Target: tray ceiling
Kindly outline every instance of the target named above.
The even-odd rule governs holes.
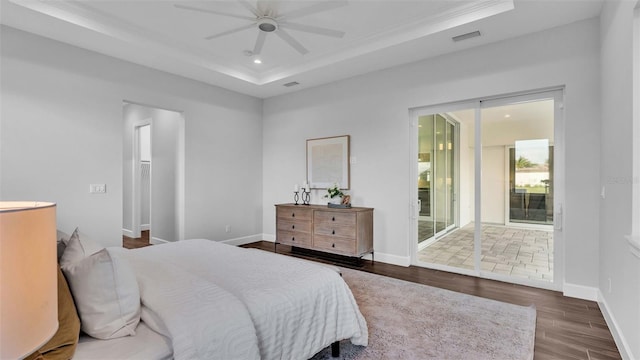
[[[268,97],[352,76],[516,36],[597,15],[602,1],[548,1],[488,0],[377,1],[371,0],[308,1],[231,1],[103,0],[81,1],[1,0],[3,24],[118,58],[259,97]],[[264,41],[260,54],[252,54],[260,31],[255,23],[257,17],[267,12],[272,19],[294,23],[291,27],[282,27],[284,34],[263,33]],[[331,30],[331,36],[295,29],[294,24]],[[482,36],[458,42],[453,41],[451,37],[479,30]],[[297,49],[283,38],[287,35],[306,50]],[[241,28],[234,32],[209,39],[207,37]],[[282,86],[293,81],[301,84],[293,87]],[[344,32],[343,36],[335,36],[335,32]]]

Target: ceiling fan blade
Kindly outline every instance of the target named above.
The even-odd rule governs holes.
[[[345,34],[345,32],[336,30],[319,27],[301,24],[295,23],[284,22],[279,24],[280,27],[284,27],[290,29],[311,33],[321,35],[339,38],[342,38]]]
[[[246,20],[255,21],[255,18],[253,17],[239,15],[223,12],[213,10],[194,7],[186,5],[178,4],[174,4],[174,7],[181,9],[186,10],[201,12],[214,14],[224,16],[232,17]]]
[[[255,23],[254,23],[233,29],[220,33],[212,35],[205,37],[206,40],[211,40],[219,37],[237,32],[255,27]]]
[[[308,51],[308,50],[283,29],[280,28],[274,33],[278,36],[301,54],[304,55],[309,52]]]
[[[266,38],[267,33],[263,32],[264,31],[259,31],[253,51],[254,56],[255,55],[259,55],[260,54]]]
[[[239,3],[247,9],[253,14],[257,17],[260,17],[261,14],[259,13],[258,9],[257,9],[247,1],[245,0],[237,0],[238,4]]]
[[[314,13],[326,11],[337,8],[345,6],[349,3],[345,0],[339,0],[337,1],[331,1],[321,2],[311,6],[303,8],[279,15],[277,20],[284,19],[291,19],[305,16],[310,15]]]

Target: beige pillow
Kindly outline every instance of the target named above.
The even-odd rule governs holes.
[[[83,233],[80,232],[78,228],[76,228],[70,237],[60,260],[60,264],[63,269],[67,266],[80,261],[104,248]]]
[[[78,262],[62,268],[71,288],[80,317],[82,330],[90,336],[100,339],[111,339],[135,334],[135,330],[140,320],[140,294],[135,274],[125,259],[109,249],[102,249],[96,253]]]
[[[78,343],[80,330],[80,322],[74,302],[66,280],[61,271],[60,267],[58,267],[58,320],[59,326],[57,331],[54,335],[48,342],[35,352],[26,358],[26,360],[39,359],[71,359],[73,356]]]

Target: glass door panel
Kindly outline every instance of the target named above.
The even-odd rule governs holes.
[[[435,117],[435,143],[436,147],[435,151],[434,182],[435,207],[434,212],[435,216],[434,223],[436,235],[440,233],[446,229],[447,213],[447,180],[446,131],[446,121],[439,113]]]
[[[553,278],[553,149],[554,123],[554,99],[546,99],[514,103],[503,101],[504,105],[481,108],[482,155],[481,240],[481,271],[535,281],[551,282]]]
[[[434,115],[419,116],[418,123],[418,205],[419,209],[418,226],[418,242],[422,246],[427,244],[424,242],[434,238],[435,233],[435,229],[433,225],[432,187],[433,181],[433,163],[432,163],[434,147]]]
[[[473,223],[463,230],[453,231],[458,227],[457,217],[459,204],[456,200],[459,174],[464,173],[466,177],[464,181],[465,189],[460,191],[468,194],[473,192],[473,171],[468,171],[468,166],[473,166],[473,144],[467,143],[459,145],[459,128],[464,127],[467,135],[473,140],[474,109],[465,111],[431,114],[418,117],[418,194],[419,206],[418,229],[418,261],[450,267],[473,269],[474,254]],[[465,212],[465,225],[469,225],[472,217],[468,207],[473,207],[473,201],[469,202],[467,197]],[[463,147],[465,155],[463,166],[458,163],[457,151],[459,147]]]
[[[450,229],[455,226],[455,214],[456,210],[455,201],[456,201],[455,196],[455,149],[456,147],[454,142],[455,140],[454,134],[455,130],[455,126],[453,123],[447,122],[446,127],[446,151],[447,173],[446,188],[448,209],[446,223],[446,228]]]

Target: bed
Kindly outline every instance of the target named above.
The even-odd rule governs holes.
[[[85,330],[83,307],[88,319],[101,307],[75,293],[99,281],[92,280],[79,281],[75,278],[92,272],[77,266],[79,258],[86,263],[88,257],[109,258],[114,278],[130,272],[136,278],[127,288],[138,288],[140,309],[130,313],[107,331],[108,339],[98,339],[82,334],[73,359],[172,359],[308,359],[321,350],[341,340],[348,339],[354,344],[366,346],[368,341],[367,325],[350,290],[335,268],[298,259],[254,249],[245,249],[204,239],[194,239],[136,249],[110,248],[98,251],[90,246],[82,246],[84,254],[71,263],[61,264],[71,289]],[[126,300],[128,295],[118,294],[119,299],[134,306],[136,300]],[[101,265],[104,260],[93,260]]]

